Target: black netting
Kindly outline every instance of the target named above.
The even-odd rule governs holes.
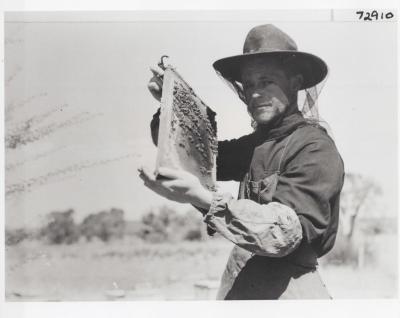
[[[299,106],[300,110],[305,118],[310,124],[323,127],[328,133],[328,134],[332,135],[331,130],[327,122],[320,116],[318,106],[318,98],[324,86],[327,79],[326,75],[325,79],[318,84],[312,87],[306,89],[299,92],[298,101],[298,105],[302,105],[301,107]],[[246,104],[245,98],[242,85],[240,82],[226,78],[217,71],[217,75],[227,84],[242,101]],[[251,126],[256,130],[257,124],[253,119],[251,122]]]

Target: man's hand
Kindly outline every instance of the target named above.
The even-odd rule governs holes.
[[[162,92],[163,80],[164,73],[162,69],[158,67],[150,67],[150,69],[153,74],[153,76],[149,81],[148,85],[147,85],[149,90],[152,95],[156,100],[161,101]]]
[[[159,168],[159,174],[161,177],[157,178],[146,168],[143,167],[139,169],[140,177],[144,182],[145,186],[146,186],[158,194],[168,199],[182,203],[189,203],[200,208],[209,209],[212,201],[212,193],[203,187],[197,177],[185,171],[166,168]]]

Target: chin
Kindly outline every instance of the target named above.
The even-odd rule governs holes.
[[[274,122],[275,118],[276,118],[275,116],[271,117],[270,116],[266,117],[262,116],[263,117],[255,118],[254,119],[257,123],[259,125],[268,125],[273,122]]]

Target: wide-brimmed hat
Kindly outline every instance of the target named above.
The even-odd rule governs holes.
[[[283,61],[287,61],[288,67],[293,68],[295,72],[302,75],[304,80],[301,89],[305,89],[314,86],[323,80],[327,74],[328,68],[326,64],[321,58],[309,53],[298,51],[296,43],[285,33],[273,25],[267,24],[254,27],[248,34],[245,40],[243,50],[243,54],[220,59],[213,63],[214,69],[227,79],[231,81],[236,81],[241,82],[241,66],[244,61],[257,57],[261,57],[270,58],[275,57],[279,58]]]

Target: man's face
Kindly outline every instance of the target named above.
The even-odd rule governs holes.
[[[268,60],[261,58],[257,58],[246,62],[242,67],[242,82],[248,109],[254,120],[259,124],[270,124],[283,115],[293,101],[298,88],[298,78],[294,77],[288,77],[278,62],[272,59]]]

